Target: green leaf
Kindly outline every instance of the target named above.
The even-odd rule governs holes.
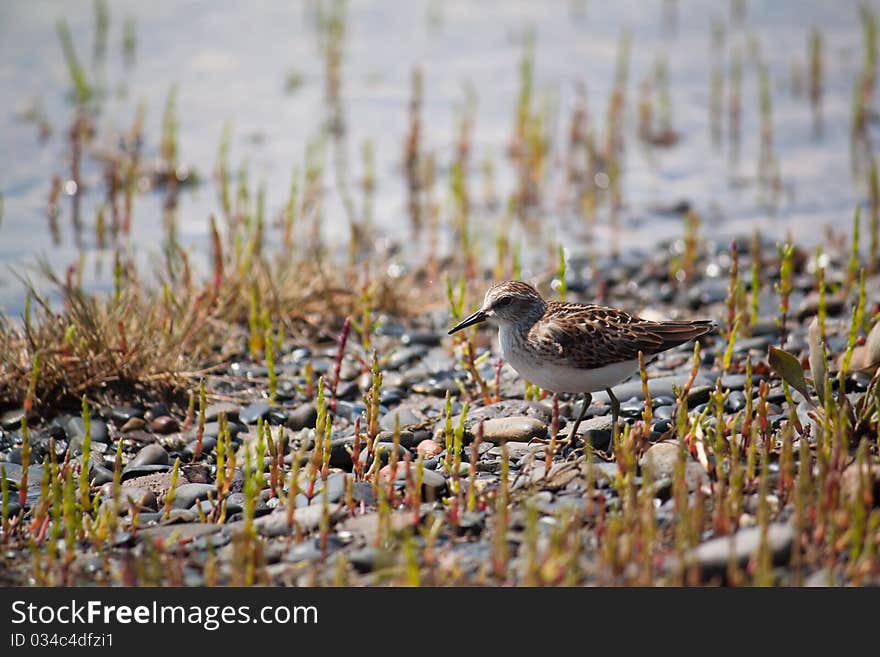
[[[784,350],[770,345],[769,350],[769,361],[772,368],[791,386],[803,395],[806,400],[812,405],[815,405],[808,392],[803,370],[798,360],[795,356]]]

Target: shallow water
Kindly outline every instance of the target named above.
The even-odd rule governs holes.
[[[472,188],[481,190],[480,163],[491,153],[496,165],[498,190],[503,198],[513,185],[512,169],[503,155],[512,131],[524,32],[533,27],[536,39],[536,92],[558,108],[557,156],[561,158],[576,82],[586,83],[590,123],[602,131],[621,31],[628,27],[633,35],[628,91],[622,246],[643,245],[682,234],[682,221],[653,210],[686,199],[704,216],[703,230],[715,239],[759,227],[780,238],[790,231],[800,243],[819,244],[825,224],[848,230],[853,205],[865,199],[864,175],[852,177],[849,140],[852,92],[863,58],[858,3],[748,1],[744,27],[732,24],[728,3],[640,1],[618,2],[352,2],[347,5],[342,87],[349,186],[354,190],[362,173],[360,147],[369,138],[374,143],[377,181],[373,215],[381,235],[404,243],[409,236],[402,158],[413,66],[422,66],[425,83],[423,121],[426,147],[436,152],[443,178],[437,188],[442,198],[449,186],[444,177],[454,149],[456,108],[464,101],[466,83],[477,92]],[[165,99],[171,86],[178,83],[179,159],[201,173],[205,183],[181,192],[176,219],[177,237],[203,266],[209,248],[208,217],[220,209],[216,185],[210,180],[224,123],[234,125],[230,163],[248,162],[251,180],[266,183],[268,217],[275,217],[286,201],[292,170],[302,166],[306,142],[318,132],[326,114],[324,69],[314,17],[318,3],[202,1],[141,3],[130,0],[111,1],[107,52],[103,60],[93,57],[94,11],[91,1],[0,3],[0,190],[3,196],[0,255],[0,311],[20,314],[24,287],[12,273],[46,258],[59,273],[83,259],[85,285],[94,290],[112,285],[112,249],[96,249],[93,226],[96,208],[103,200],[101,168],[87,158],[84,163],[83,230],[79,246],[72,231],[69,198],[60,203],[61,244],[52,245],[46,211],[52,176],[69,177],[69,145],[65,137],[72,114],[68,76],[54,26],[59,17],[68,20],[81,62],[104,89],[97,126],[99,143],[129,129],[139,102],[147,103],[145,155],[156,156]],[[742,140],[738,167],[731,166],[727,147],[715,148],[710,137],[709,112],[713,14],[727,25],[724,61],[735,43],[743,50]],[[634,138],[638,84],[660,55],[667,56],[674,128],[684,136],[674,148],[645,151]],[[754,183],[759,147],[758,78],[749,39],[755,38],[772,75],[774,137],[785,193],[770,209]],[[806,68],[807,36],[812,26],[821,27],[825,48],[824,133],[816,140],[808,98],[791,92],[793,64]],[[162,191],[137,195],[129,246],[142,262],[154,257],[167,237],[162,218]],[[592,228],[550,204],[546,209],[547,234],[575,251],[613,239],[606,216]],[[335,190],[333,167],[328,165],[325,234],[348,236],[347,219]],[[137,47],[134,64],[126,68],[121,51],[124,17],[136,18]],[[41,142],[36,125],[21,116],[36,103],[54,130]],[[289,71],[300,73],[303,83],[293,94],[284,90]],[[663,16],[669,6],[677,7],[674,27]],[[491,250],[494,230],[486,229],[481,243]]]

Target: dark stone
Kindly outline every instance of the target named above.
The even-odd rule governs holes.
[[[580,434],[583,440],[589,440],[590,443],[595,450],[607,451],[611,443],[612,437],[612,432],[608,430],[598,429],[588,429]]]
[[[733,558],[740,567],[744,567],[760,547],[762,531],[761,527],[750,527],[737,531],[733,536],[722,536],[708,540],[695,548],[691,553],[691,558],[699,567],[704,577],[725,576],[733,552]],[[767,533],[767,543],[775,565],[785,565],[789,561],[795,532],[792,526],[786,523],[770,523]]]
[[[331,441],[329,466],[347,471],[353,470],[353,464],[351,454],[349,450],[353,448],[354,438],[339,438]],[[366,444],[361,445],[362,455],[366,450]]]
[[[673,417],[674,409],[674,405],[662,405],[654,409],[653,414],[654,419],[664,420],[668,420]]]
[[[245,424],[256,424],[260,418],[265,418],[271,409],[269,405],[263,402],[254,402],[239,411],[239,420]]]
[[[21,465],[7,462],[0,462],[0,477],[5,473],[5,479],[13,485],[17,489],[21,486],[23,473],[23,469]],[[43,473],[43,467],[39,465],[30,465],[27,471],[28,486],[39,485],[42,479]]]
[[[313,403],[306,403],[289,412],[287,417],[286,426],[294,431],[298,431],[304,428],[314,428],[317,420],[317,409]]]
[[[151,423],[151,430],[156,433],[165,434],[169,434],[179,430],[180,426],[178,421],[175,418],[168,415],[161,415],[154,418]]]
[[[641,400],[633,398],[620,404],[620,411],[621,415],[627,417],[640,417],[644,409],[645,404],[643,399]]]
[[[721,377],[721,385],[723,389],[732,390],[730,391],[743,390],[746,386],[747,382],[747,378],[745,374],[732,374]],[[766,378],[760,375],[753,375],[752,380],[753,389],[757,390],[758,384]]]
[[[166,472],[172,469],[170,465],[153,464],[155,465],[144,465],[133,467],[126,467],[121,474],[121,481],[126,481],[130,479],[162,472]]]
[[[217,444],[217,438],[212,436],[203,436],[201,454],[208,454],[213,451]],[[197,440],[191,440],[184,448],[182,452],[185,456],[191,457],[195,455],[197,444]]]
[[[352,494],[353,500],[357,503],[363,502],[367,506],[372,506],[376,504],[376,500],[373,489],[373,485],[368,482],[354,482],[352,488]]]
[[[247,426],[234,421],[229,421],[227,425],[228,427],[230,436],[235,439],[239,433],[247,432]],[[203,437],[209,437],[216,438],[219,433],[219,422],[209,422],[205,424]],[[190,437],[196,438],[197,433],[197,428],[193,428],[189,433]]]
[[[483,512],[467,511],[462,515],[457,528],[460,535],[479,536],[482,532],[485,524],[486,514]]]
[[[418,344],[428,346],[428,347],[441,345],[442,337],[439,333],[426,331],[411,331],[413,332],[408,332],[401,336],[401,342],[405,345]]]
[[[337,386],[336,397],[339,400],[353,400],[360,396],[361,391],[357,381],[343,381]]]
[[[165,465],[169,464],[169,458],[168,454],[162,446],[157,443],[153,443],[142,448],[129,462],[125,469],[132,468],[144,465],[157,465],[155,464]]]
[[[657,420],[656,415],[654,420],[656,420],[652,426],[652,430],[659,433],[664,433],[668,431],[672,428],[673,424],[670,418],[665,418]]]
[[[402,349],[396,350],[392,355],[388,363],[388,369],[397,370],[410,363],[421,358],[429,352],[425,345],[417,344],[413,344]]]
[[[187,509],[193,506],[197,502],[208,498],[209,492],[216,500],[216,486],[209,484],[185,484],[177,486],[174,490],[174,498],[172,504],[172,508],[183,509]]]
[[[413,433],[414,432],[402,430],[399,433],[399,444],[408,448],[415,445],[415,437]],[[393,432],[383,431],[376,435],[377,442],[386,442],[390,443],[393,442]]]
[[[118,423],[124,423],[135,417],[139,418],[143,418],[145,412],[143,408],[131,406],[120,406],[110,408],[110,416]]]
[[[379,457],[381,465],[385,466],[388,462],[390,454],[395,447],[393,443],[377,443],[374,446],[374,453]],[[367,451],[366,446],[361,452],[359,456],[359,461],[367,467],[373,462]],[[407,451],[404,447],[398,445],[398,453],[399,459],[402,463]]]
[[[233,420],[238,419],[241,408],[239,405],[226,402],[221,403],[209,405],[206,409],[205,416],[207,422],[216,421],[221,413],[225,413],[228,420]]]
[[[352,475],[341,473],[333,473],[328,476],[326,484],[327,488],[326,494],[328,502],[333,503],[340,501],[344,497],[346,479]],[[319,477],[315,483],[314,493],[310,501],[302,492],[296,496],[296,505],[299,507],[318,504],[322,504],[324,500],[324,483]]]
[[[92,417],[91,421],[90,432],[92,442],[109,443],[109,432],[106,423],[96,417]],[[71,440],[76,437],[84,438],[85,434],[85,429],[83,419],[78,416],[71,417],[66,426],[67,435]]]
[[[404,391],[398,388],[392,388],[394,389],[383,390],[380,394],[379,400],[381,405],[390,406],[400,403],[404,397],[405,393]]]
[[[113,481],[114,477],[114,472],[111,470],[103,466],[93,464],[89,470],[89,476],[90,484],[94,486],[100,486]]]
[[[7,410],[0,415],[0,427],[7,430],[18,429],[21,425],[21,423],[26,414],[23,408]],[[28,419],[30,420],[36,417],[34,413],[28,414]]]
[[[445,477],[441,473],[431,470],[423,470],[422,487],[422,497],[425,502],[439,501],[447,491],[447,485]]]
[[[322,559],[322,555],[321,551],[316,544],[316,540],[309,540],[298,544],[294,544],[283,556],[283,561],[291,563],[297,563],[305,561],[318,561]]]
[[[267,418],[270,424],[275,425],[285,425],[288,420],[288,413],[282,410],[278,409],[273,409],[268,413]]]
[[[377,550],[372,547],[366,547],[355,551],[348,555],[348,561],[360,574],[365,574],[373,571],[376,567],[378,556]]]
[[[226,514],[228,518],[235,514],[243,511],[246,503],[246,497],[243,493],[237,492],[239,493],[231,493],[226,496]]]
[[[746,404],[745,396],[742,392],[738,391],[731,392],[724,404],[725,411],[729,413],[735,413],[744,408]]]
[[[171,416],[171,410],[168,404],[164,402],[158,402],[149,407],[150,412],[153,418],[164,416]]]

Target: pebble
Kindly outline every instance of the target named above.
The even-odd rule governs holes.
[[[425,331],[413,331],[402,334],[401,339],[402,344],[407,345],[416,344],[428,346],[428,347],[441,345],[442,341],[441,335],[435,332]]]
[[[170,407],[164,402],[159,402],[150,406],[149,412],[152,418],[163,416],[170,416],[171,412]],[[146,414],[144,416],[146,419]]]
[[[377,443],[374,446],[374,454],[378,455],[381,464],[384,465],[388,463],[389,457],[395,447],[393,443]],[[359,456],[359,462],[367,467],[372,461],[367,450],[364,447]],[[397,446],[398,459],[402,462],[407,452],[405,448],[401,446]]]
[[[874,508],[880,507],[880,464],[873,464],[869,467],[863,466],[860,473],[858,463],[854,462],[846,468],[841,476],[840,483],[841,491],[844,497],[851,502],[866,494],[871,494]]]
[[[217,487],[211,484],[187,483],[177,486],[174,492],[174,498],[172,502],[172,507],[179,509],[187,509],[193,506],[197,502],[208,498],[209,493],[216,499]]]
[[[363,502],[367,506],[373,506],[376,502],[372,482],[354,482],[352,485],[352,498],[355,503]]]
[[[364,574],[370,573],[376,569],[379,558],[379,552],[373,547],[368,546],[354,551],[348,555],[348,561],[359,573]]]
[[[724,406],[724,410],[729,413],[735,413],[743,409],[746,405],[746,401],[744,393],[736,389],[735,391],[731,392],[725,402]]]
[[[125,423],[133,418],[143,418],[145,412],[143,408],[131,406],[120,406],[111,408],[110,415],[112,419],[119,423]]]
[[[1,462],[0,468],[5,476],[6,480],[14,485],[16,489],[20,486],[23,474],[23,469],[21,465],[7,462]],[[42,480],[43,470],[42,466],[38,465],[30,465],[27,471],[28,484],[31,485],[39,484]]]
[[[22,420],[26,414],[23,408],[13,409],[0,414],[0,427],[7,430],[20,428]],[[28,417],[29,420],[36,416],[32,413]]]
[[[308,403],[301,405],[289,412],[285,423],[287,427],[295,431],[301,430],[304,428],[314,428],[317,420],[317,410],[314,404]]]
[[[733,391],[739,391],[744,390],[748,381],[745,374],[729,374],[721,377],[721,388]],[[765,380],[765,377],[760,375],[753,375],[752,380],[753,389],[756,390],[761,381]]]
[[[339,468],[346,471],[352,471],[353,465],[350,449],[353,449],[354,442],[353,438],[342,438],[340,439],[335,439],[331,441],[331,451],[328,466],[335,468]],[[361,450],[366,450],[366,444],[361,444]]]
[[[163,434],[169,434],[178,431],[180,427],[179,423],[175,418],[168,415],[161,415],[154,418],[151,423],[151,430],[156,433]]]
[[[412,431],[402,430],[399,433],[399,444],[408,448],[413,446],[415,443],[415,435]],[[379,442],[393,442],[394,436],[394,432],[383,431],[377,434],[376,439]]]
[[[298,563],[306,561],[318,561],[322,559],[322,553],[316,544],[316,540],[310,540],[294,545],[286,552],[282,558],[285,562],[292,563]]]
[[[248,429],[247,426],[231,420],[227,425],[231,436],[234,440],[241,432],[247,433]],[[205,424],[203,437],[211,437],[216,438],[219,433],[219,422],[208,422]],[[189,434],[192,438],[196,436],[197,428],[193,428]]]
[[[547,436],[547,425],[534,417],[524,416],[512,416],[488,419],[483,422],[483,440],[496,444],[507,441],[526,442],[534,438],[543,438]]]
[[[668,420],[673,417],[674,409],[674,405],[663,405],[656,407],[653,411],[653,415],[654,419],[664,420]]]
[[[210,436],[203,436],[202,443],[201,453],[206,454],[211,453],[217,445],[217,438]],[[184,448],[182,452],[184,456],[190,457],[194,456],[197,448],[198,442],[197,440],[191,440]]]
[[[428,348],[422,344],[413,344],[402,349],[399,349],[394,352],[389,360],[388,365],[389,369],[398,370],[410,363],[421,358],[428,352]]]
[[[620,415],[627,417],[639,417],[643,413],[645,404],[644,399],[640,400],[635,398],[632,398],[620,404]]]
[[[124,423],[120,429],[121,433],[127,433],[144,429],[146,423],[144,419],[140,417],[134,416],[124,422]]]
[[[153,540],[162,539],[166,547],[175,545],[179,543],[188,543],[196,539],[221,531],[221,526],[214,524],[189,521],[189,522],[165,524],[148,527],[139,530],[139,534],[145,538],[149,538]],[[174,517],[174,511],[171,516]]]
[[[538,420],[547,425],[552,421],[552,409],[546,404],[530,401],[510,399],[484,406],[470,409],[465,420],[466,438],[471,441],[477,424],[482,420],[486,421],[496,418],[503,418],[515,416],[527,416]],[[445,422],[436,422],[433,437],[435,441],[443,442],[445,434]],[[452,418],[453,427],[458,426],[461,419],[459,414]]]
[[[447,483],[445,478],[441,473],[431,470],[424,470],[422,481],[422,498],[424,502],[439,501],[447,491]]]
[[[96,442],[105,443],[109,442],[109,432],[106,423],[96,417],[91,418],[90,432],[91,442]],[[85,437],[85,431],[84,425],[82,417],[71,417],[65,426],[68,436],[71,440],[75,437]]]
[[[639,461],[639,466],[644,476],[648,476],[652,481],[656,482],[665,479],[671,479],[674,475],[675,466],[679,458],[680,448],[677,443],[671,442],[660,442],[652,445],[642,456]]]
[[[165,473],[171,469],[171,465],[153,464],[151,465],[126,466],[121,474],[121,481],[125,482],[130,479],[142,477],[158,473]]]
[[[221,403],[209,405],[205,411],[205,418],[207,422],[211,422],[216,421],[221,413],[224,413],[228,419],[233,420],[238,419],[241,407],[239,405],[227,402],[221,402]]]
[[[288,420],[288,414],[286,411],[279,409],[273,409],[269,411],[266,417],[270,424],[275,425],[285,425]]]
[[[156,443],[145,446],[131,459],[125,469],[133,468],[144,465],[154,465],[158,464],[165,465],[169,464],[169,458],[168,454],[162,446]]]
[[[750,527],[740,530],[731,536],[722,536],[711,539],[697,546],[691,553],[691,557],[699,567],[704,577],[722,576],[726,574],[732,551],[734,559],[740,567],[744,566],[760,547],[762,531],[760,527]],[[767,533],[767,542],[774,561],[777,565],[787,563],[790,557],[795,531],[789,523],[770,523]]]
[[[345,473],[333,473],[328,476],[326,483],[327,491],[326,493],[328,502],[335,503],[341,500],[345,493],[346,480],[352,476]],[[315,483],[314,494],[310,501],[304,493],[299,493],[296,497],[296,507],[308,506],[310,504],[323,504],[325,482],[318,478]],[[300,484],[300,488],[303,489],[308,485],[304,480]]]
[[[263,402],[254,402],[239,411],[239,420],[245,424],[256,424],[260,418],[265,418],[271,409],[269,405]]]
[[[387,432],[393,432],[395,427],[395,417],[397,419],[400,429],[414,425],[420,424],[424,418],[414,412],[413,408],[406,405],[402,405],[387,413],[381,418],[379,423],[382,429]]]
[[[89,470],[89,476],[90,484],[94,486],[100,486],[109,482],[112,482],[114,478],[114,472],[108,468],[100,465],[92,465]]]
[[[425,461],[439,455],[444,450],[444,446],[433,440],[424,440],[418,444],[416,448],[417,454],[421,456]]]

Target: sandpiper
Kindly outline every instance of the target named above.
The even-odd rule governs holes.
[[[638,351],[647,358],[712,331],[715,323],[710,320],[678,321],[649,321],[617,309],[597,305],[546,301],[532,285],[517,280],[494,284],[487,292],[481,308],[449,330],[449,334],[490,319],[499,326],[499,339],[503,357],[521,376],[544,389],[557,393],[582,393],[584,397],[582,409],[568,437],[573,445],[579,427],[592,401],[592,392],[605,390],[611,403],[613,426],[617,425],[620,405],[611,388],[639,371]]]

